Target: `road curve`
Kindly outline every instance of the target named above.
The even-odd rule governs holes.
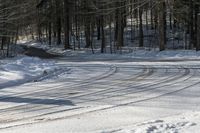
[[[172,115],[178,112],[182,113],[183,111],[192,109],[199,110],[198,106],[200,102],[188,103],[181,103],[180,101],[185,98],[188,98],[187,94],[192,92],[196,88],[200,88],[200,70],[199,65],[190,65],[167,61],[165,62],[153,61],[147,62],[147,61],[136,63],[138,62],[122,62],[118,63],[114,62],[88,62],[82,63],[61,61],[57,63],[65,70],[49,80],[26,84],[0,90],[0,132],[9,129],[17,129],[18,127],[29,126],[37,124],[46,124],[50,122],[69,121],[69,123],[72,119],[75,124],[82,123],[85,118],[89,117],[96,116],[95,121],[100,121],[99,125],[86,125],[83,131],[93,131],[101,129],[103,127],[110,128],[114,126],[123,125],[136,123],[143,120],[147,120],[155,117],[154,115],[150,116],[148,113],[146,117],[141,117],[125,122],[123,120],[115,125],[108,124],[104,127],[104,122],[101,123],[101,119],[118,113],[120,121],[121,119],[119,113],[124,113],[123,110],[126,109],[130,111],[130,116],[132,116],[138,108],[160,111],[164,108],[166,109],[166,113],[159,116],[160,118],[164,115]],[[77,132],[82,130],[73,125],[65,129],[73,132]],[[185,107],[187,105],[192,105],[183,109],[181,106]],[[80,118],[80,120],[76,123],[75,119]],[[200,95],[194,92],[197,98]],[[174,106],[180,104],[180,108]],[[99,115],[103,115],[99,119]]]

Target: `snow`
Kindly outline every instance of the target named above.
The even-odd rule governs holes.
[[[118,58],[131,58],[136,59],[134,58],[149,59],[166,59],[164,58],[171,59],[200,59],[200,51],[190,50],[171,50],[159,51],[159,49],[153,48],[143,47],[145,48],[133,47],[125,47],[120,51],[116,51],[116,53],[112,54],[110,54],[110,49],[111,48],[107,47],[107,53],[100,53],[100,49],[94,49],[94,53],[96,54],[92,54],[92,50],[87,48],[76,49],[75,51],[73,50],[64,50],[64,48],[62,45],[58,46],[54,44],[55,45],[49,46],[48,44],[44,43],[44,44],[37,42],[30,42],[20,41],[19,43],[20,45],[24,45],[29,47],[33,47],[45,50],[49,53],[60,55],[61,55],[64,57],[84,57],[88,59],[89,58],[113,58],[113,57]]]
[[[154,58],[162,59],[166,58],[171,59],[185,59],[183,58],[189,59],[187,58],[193,59],[191,58],[195,59],[200,58],[200,52],[197,52],[193,50],[169,50],[163,51],[153,50],[149,51],[145,50],[135,50],[133,53],[129,54],[130,57],[135,58],[152,58],[156,59]]]
[[[135,48],[128,52],[124,50],[128,54],[98,54],[92,55],[90,50],[83,49],[78,51],[69,50],[65,51],[60,48],[52,48],[50,52],[58,53],[62,53],[63,57],[52,60],[42,60],[38,58],[26,57],[3,61],[1,67],[2,79],[10,82],[9,79],[26,80],[32,77],[39,82],[31,82],[15,86],[5,88],[0,90],[0,133],[84,133],[183,133],[194,132],[198,133],[200,130],[200,66],[200,53],[192,50],[162,51]],[[51,74],[44,78],[43,76],[44,71],[48,72],[53,71],[53,79]]]
[[[200,126],[198,125],[200,122],[200,112],[190,112],[190,113],[175,115],[176,116],[171,116],[156,120],[149,121],[138,124],[132,125],[134,126],[129,126],[111,130],[109,131],[105,131],[105,133],[127,133],[180,133],[188,133],[192,132],[194,133],[198,133],[199,131]]]
[[[1,89],[7,87],[32,81],[35,79],[37,79],[42,76],[44,76],[45,72],[49,73],[52,71],[54,71],[58,68],[53,61],[47,61],[34,57],[16,57],[18,58],[7,60],[2,60],[1,63],[2,64],[0,67],[0,87]]]

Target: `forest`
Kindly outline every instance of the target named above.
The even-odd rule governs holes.
[[[0,0],[0,133],[200,133],[200,0]]]
[[[159,48],[160,52],[166,49],[193,49],[200,50],[199,42],[200,32],[199,28],[200,22],[200,17],[199,13],[200,9],[200,2],[197,0],[122,0],[54,0],[18,0],[13,2],[1,0],[0,3],[0,40],[1,56],[8,56],[15,49],[15,45],[19,39],[27,38],[30,40],[37,40],[43,43],[47,43],[50,45],[63,45],[64,49],[78,49],[83,48],[100,49],[101,53],[106,52],[108,47],[110,53],[113,53],[125,47],[138,47]]]

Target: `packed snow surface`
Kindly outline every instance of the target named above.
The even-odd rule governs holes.
[[[53,71],[57,68],[54,61],[45,61],[41,59],[34,57],[16,57],[18,58],[3,60],[1,60],[0,71],[0,88],[8,87],[14,85],[29,82],[34,81],[32,80],[37,79],[40,77],[45,75],[43,74],[49,74],[47,73]]]
[[[107,54],[103,55],[92,55],[86,52],[78,52],[72,56],[68,56],[54,59],[54,62],[50,61],[27,57],[9,61],[3,61],[0,69],[2,80],[6,83],[16,80],[23,80],[43,74],[44,70],[49,71],[61,69],[61,72],[54,72],[54,78],[48,77],[45,80],[33,79],[39,81],[26,83],[16,86],[9,86],[0,90],[0,133],[191,133],[199,133],[200,129],[200,66],[199,53],[194,51],[181,51],[149,52],[145,50],[143,53],[132,52],[125,55],[116,54],[110,55]]]

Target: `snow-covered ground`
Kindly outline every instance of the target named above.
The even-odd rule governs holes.
[[[1,65],[1,73],[7,68],[9,68],[8,72],[14,73],[16,69],[23,75],[40,76],[45,70],[51,71],[63,68],[61,72],[55,73],[54,78],[47,77],[48,80],[37,80],[40,82],[31,82],[15,86],[0,89],[0,132],[4,133],[95,133],[187,133],[194,132],[198,133],[200,129],[200,68],[199,53],[192,51],[178,51],[174,52],[170,51],[160,52],[146,51],[138,53],[134,50],[130,53],[125,55],[115,54],[111,55],[107,54],[101,55],[100,54],[94,55],[82,51],[82,55],[76,53],[72,56],[57,58],[54,62],[45,60],[41,60],[37,58],[25,58],[9,61],[4,61],[4,65]],[[28,76],[24,76],[26,80]],[[22,73],[25,68],[25,73]]]
[[[18,85],[24,83],[29,82],[40,79],[40,78],[48,75],[48,73],[51,73],[58,69],[58,68],[53,61],[47,61],[34,57],[17,57],[13,59],[11,59],[1,60],[0,63],[0,89],[7,87]]]
[[[94,49],[94,53],[96,54],[92,54],[92,50],[89,48],[90,49],[85,48],[73,50],[64,50],[64,46],[63,45],[57,46],[50,46],[47,44],[42,44],[38,42],[32,42],[20,41],[19,44],[24,45],[29,47],[33,47],[45,50],[49,53],[65,56],[63,57],[79,57],[88,59],[99,58],[108,59],[106,58],[111,58],[115,57],[115,59],[118,58],[128,58],[151,59],[200,59],[200,51],[198,52],[194,50],[171,50],[159,51],[159,49],[153,48],[148,48],[130,47],[126,47],[122,48],[122,51],[116,51],[116,53],[112,54],[110,54],[110,49],[111,48],[107,47],[106,53],[102,54],[101,52],[100,54],[100,49]]]
[[[161,118],[156,120],[148,121],[136,124],[131,126],[123,127],[116,129],[110,130],[110,132],[119,133],[198,133],[199,131],[200,125],[199,127],[200,119],[200,112],[189,112],[185,114],[178,114],[174,116],[172,116]]]

